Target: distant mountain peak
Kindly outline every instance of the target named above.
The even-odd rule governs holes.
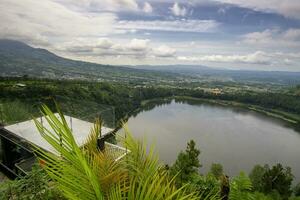
[[[28,45],[20,41],[8,39],[0,39],[0,49],[11,48],[16,48],[20,47],[25,48],[23,47],[29,48],[33,48]]]
[[[0,76],[20,76],[27,75],[37,77],[57,78],[72,79],[85,79],[90,80],[91,78],[98,79],[106,79],[108,80],[113,79],[120,74],[124,74],[125,77],[130,75],[132,76],[138,74],[142,77],[145,77],[145,70],[140,70],[123,67],[105,65],[73,60],[61,57],[45,49],[32,47],[22,42],[13,40],[4,39],[0,39]]]

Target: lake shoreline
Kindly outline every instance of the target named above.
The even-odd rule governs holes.
[[[172,100],[185,101],[190,101],[188,100],[195,101],[201,103],[209,103],[222,106],[229,107],[227,106],[241,108],[263,114],[263,115],[278,119],[289,123],[295,126],[295,125],[300,124],[300,116],[295,114],[286,112],[284,111],[273,109],[269,109],[254,105],[237,102],[214,99],[198,98],[186,96],[171,96],[173,97],[157,98],[153,99],[145,100],[141,102],[141,107],[135,110],[133,113],[136,113],[140,111],[146,106],[150,104],[156,103],[160,103]]]
[[[201,159],[204,164],[200,172],[207,173],[212,163],[221,163],[229,176],[234,176],[242,170],[245,170],[248,174],[256,164],[264,165],[265,164],[274,165],[281,162],[284,166],[291,166],[298,181],[300,178],[298,160],[298,152],[300,132],[288,121],[270,116],[238,105],[232,106],[233,102],[214,101],[210,100],[178,96],[171,96],[171,97],[151,99],[144,101],[140,109],[129,118],[127,125],[136,138],[142,139],[146,137],[155,143],[158,148],[158,152],[162,161],[167,164],[173,164],[179,152],[185,149],[186,143],[193,138],[201,151]]]

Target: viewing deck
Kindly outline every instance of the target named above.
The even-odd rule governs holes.
[[[24,122],[18,123],[4,127],[5,129],[30,143],[35,145],[54,154],[59,155],[56,151],[41,135],[38,130],[33,120],[29,120]],[[94,124],[93,123],[76,118],[64,115],[64,117],[73,134],[75,140],[78,146],[83,146]],[[45,128],[51,131],[52,130],[45,117],[39,117],[41,118],[36,118]],[[101,131],[101,136],[107,135],[113,131],[113,129],[102,126]],[[60,119],[59,114],[54,115]]]
[[[38,130],[33,119],[5,126],[0,129],[0,166],[9,177],[15,177],[21,174],[26,174],[31,171],[32,167],[37,161],[33,153],[34,151],[33,147],[38,147],[55,155],[60,156],[60,153],[55,150],[41,135]],[[66,115],[63,115],[69,127],[78,146],[83,147],[86,142],[94,123]],[[110,134],[114,132],[114,129],[102,126],[101,131],[101,138],[98,139],[105,145],[101,148],[97,147],[107,153],[116,161],[120,160],[130,152],[126,149],[117,145],[112,144],[105,141]],[[45,128],[51,131],[52,129],[45,116],[36,118],[43,126]],[[60,116],[56,113],[56,117],[60,120]]]

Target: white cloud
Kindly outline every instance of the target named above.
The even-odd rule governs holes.
[[[90,46],[86,45],[78,45],[74,46],[66,47],[63,49],[65,50],[69,53],[76,54],[88,54],[92,52],[93,50],[94,49]]]
[[[176,53],[176,50],[166,45],[161,45],[158,47],[154,47],[157,45],[151,44],[150,39],[136,39],[136,38],[129,40],[113,41],[107,38],[100,38],[96,41],[81,38],[70,42],[63,43],[55,47],[65,54],[70,54],[81,56],[83,55],[95,57],[111,56],[115,57],[120,56],[128,56],[132,58],[132,59],[137,58],[147,58],[145,57],[152,58],[159,57],[161,58],[174,57]]]
[[[271,42],[273,38],[273,34],[278,31],[276,31],[268,29],[261,32],[255,32],[249,33],[243,36],[242,35],[243,41],[244,42],[250,44],[265,44]]]
[[[270,55],[262,51],[257,51],[251,54],[241,55],[207,55],[195,57],[190,57],[180,56],[176,58],[181,61],[198,62],[210,62],[229,63],[235,63],[254,64],[258,64],[267,65],[271,64],[271,59]]]
[[[99,37],[111,33],[113,30],[112,24],[115,23],[116,17],[113,13],[101,13],[93,16],[73,11],[68,9],[62,5],[48,0],[39,1],[31,0],[24,0],[20,1],[16,0],[1,0],[0,5],[0,16],[1,20],[0,27],[0,37],[19,40],[38,45],[43,45],[43,43],[53,43],[53,41],[63,41],[78,37]]]
[[[219,2],[233,4],[243,7],[245,7],[257,10],[269,12],[275,12],[280,14],[286,17],[300,19],[300,5],[299,0],[213,0]]]
[[[110,39],[106,38],[99,38],[97,42],[96,43],[95,47],[99,48],[108,49],[112,47],[113,45],[113,43]]]
[[[184,7],[180,7],[180,6],[176,1],[176,4],[175,2],[171,8],[170,6],[170,9],[173,15],[178,16],[182,16],[182,17],[186,16],[187,12],[186,8]]]
[[[242,42],[247,44],[248,45],[264,47],[268,47],[287,48],[299,48],[300,46],[300,29],[290,29],[283,31],[282,31],[278,29],[268,29],[261,32],[255,32],[246,34],[242,36]]]
[[[55,0],[56,2],[66,6],[66,7],[71,8],[75,10],[86,11],[84,12],[90,11],[94,12],[97,11],[113,11],[128,10],[132,10],[137,11],[138,9],[138,5],[136,1],[134,0]]]
[[[154,55],[158,57],[171,57],[175,56],[176,52],[176,50],[166,45],[162,45],[157,48],[154,48],[153,51]]]
[[[128,48],[134,51],[143,51],[147,50],[150,40],[146,39],[145,40],[143,39],[132,39],[128,46]]]
[[[93,53],[94,50],[97,49],[107,50],[113,47],[114,44],[110,39],[106,38],[100,38],[93,40],[85,38],[75,38],[73,41],[61,43],[55,46],[56,49],[60,51],[71,52],[76,54],[89,53]]]
[[[159,31],[164,31],[183,32],[215,32],[219,25],[219,23],[213,20],[185,20],[163,21],[156,20],[152,21],[142,21],[136,20],[138,21],[119,21],[117,25],[116,24],[116,28],[123,30],[134,29],[138,30]]]
[[[150,3],[146,2],[144,4],[143,11],[146,13],[152,13],[153,11],[153,9]]]
[[[172,16],[159,20],[153,15],[154,11],[152,5],[155,5],[154,1],[146,0],[43,0],[39,1],[33,0],[0,0],[0,38],[20,40],[32,45],[48,49],[61,55],[90,61],[97,58],[100,63],[104,58],[108,61],[112,60],[112,64],[118,57],[120,64],[141,63],[146,59],[151,60],[153,64],[160,64],[164,62],[172,64],[179,62],[206,62],[213,65],[231,65],[236,62],[253,66],[267,65],[271,66],[276,62],[283,66],[292,65],[295,69],[300,61],[299,51],[300,47],[300,29],[290,29],[286,30],[274,29],[268,29],[264,31],[250,33],[240,37],[239,43],[233,43],[225,39],[212,41],[210,37],[204,40],[201,34],[193,34],[193,38],[189,38],[189,33],[208,33],[217,32],[222,28],[219,23],[213,20],[200,20],[184,19],[192,10],[193,4],[184,0],[173,1],[169,0],[171,8],[156,10],[158,15],[161,11]],[[286,3],[282,6],[280,0],[255,0],[251,1],[235,0],[218,0],[220,1],[265,11],[282,13],[286,16],[298,16],[300,12],[292,12],[298,8],[294,0],[281,0]],[[144,15],[147,20],[140,20],[134,17],[130,20],[122,20],[123,15],[123,11],[130,11],[135,17]],[[193,0],[193,3],[203,2],[206,6],[207,0]],[[283,53],[266,53],[272,50],[283,51]],[[227,4],[224,9],[219,10],[219,14],[226,13]],[[181,32],[180,37],[172,37],[176,32]],[[157,37],[162,31],[166,31],[161,37]],[[122,59],[128,61],[122,63]],[[286,14],[286,10],[291,11]],[[271,6],[269,2],[273,2]]]
[[[300,52],[293,53],[287,52],[273,52],[257,51],[252,53],[238,54],[210,54],[204,55],[206,54],[195,56],[178,56],[177,58],[178,62],[185,63],[192,63],[209,65],[223,67],[228,67],[232,69],[237,68],[243,68],[244,65],[248,70],[251,66],[254,69],[267,69],[286,70],[291,69],[299,71],[298,66],[299,61],[300,63]]]
[[[287,40],[295,41],[299,41],[300,39],[300,29],[290,29],[288,30],[283,34],[283,38]]]

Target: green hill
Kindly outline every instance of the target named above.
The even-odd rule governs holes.
[[[149,82],[172,76],[170,73],[155,72],[148,70],[142,70],[116,66],[104,65],[79,61],[63,58],[52,53],[47,50],[38,48],[34,48],[22,42],[10,40],[0,40],[0,76],[23,76],[25,75],[33,77],[37,77],[61,79],[74,79],[97,80],[124,81],[127,82],[139,81],[145,81]]]

